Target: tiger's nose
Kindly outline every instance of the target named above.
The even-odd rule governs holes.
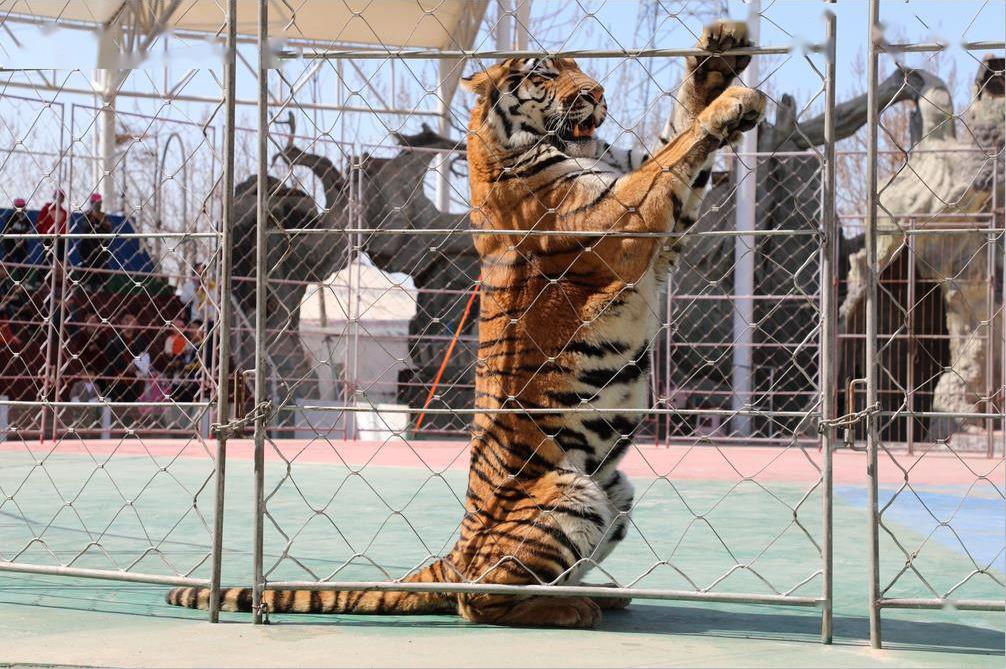
[[[604,88],[599,85],[585,87],[578,90],[575,94],[570,97],[574,100],[581,99],[592,102],[594,104],[598,104],[602,101],[604,94]]]

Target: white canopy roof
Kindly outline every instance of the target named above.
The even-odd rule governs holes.
[[[364,45],[458,49],[470,42],[485,12],[486,0],[301,0],[270,0],[270,33],[272,37],[327,43],[348,43]],[[223,0],[0,0],[0,18],[26,19],[41,22],[84,24],[99,29],[120,18],[126,10],[136,15],[147,30],[181,30],[211,35],[223,33],[226,5]],[[238,33],[247,36],[257,35],[257,0],[238,0]]]

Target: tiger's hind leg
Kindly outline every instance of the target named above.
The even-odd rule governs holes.
[[[603,561],[626,536],[630,520],[629,516],[632,506],[634,494],[634,488],[625,475],[617,470],[612,470],[603,483],[602,487],[608,496],[609,502],[613,511],[613,519],[601,543],[595,551],[593,560],[599,564]],[[625,597],[594,597],[593,600],[599,605],[602,610],[620,610],[626,608],[631,602],[631,598]],[[584,583],[587,587],[618,587],[615,583],[592,584]]]
[[[622,610],[628,607],[632,601],[630,597],[615,596],[609,597],[590,597],[603,611]],[[588,584],[584,583],[584,587],[595,587],[614,588],[618,587],[616,583]]]
[[[461,598],[460,612],[463,617],[473,622],[522,627],[555,627],[589,629],[600,623],[602,607],[594,600],[588,597],[535,596],[522,599],[504,595],[476,595]]]
[[[613,520],[608,497],[601,485],[586,474],[573,470],[562,469],[549,472],[522,487],[520,496],[512,496],[514,503],[506,515],[495,518],[492,525],[479,530],[476,540],[463,548],[473,556],[468,561],[468,577],[481,583],[510,585],[577,584],[582,574],[594,565],[594,556]],[[497,625],[590,628],[600,621],[601,606],[587,596],[532,596],[467,593],[459,596],[459,613],[470,621]]]

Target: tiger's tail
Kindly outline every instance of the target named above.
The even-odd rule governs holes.
[[[294,613],[317,614],[339,613],[383,615],[457,613],[457,596],[449,593],[382,591],[269,590],[262,592],[263,608],[270,613]],[[210,589],[206,587],[181,587],[170,590],[165,597],[166,602],[171,605],[204,610],[208,608]],[[220,588],[220,611],[252,612],[252,588],[246,587]],[[433,583],[454,581],[444,559],[440,559],[402,581],[407,583],[422,582]]]

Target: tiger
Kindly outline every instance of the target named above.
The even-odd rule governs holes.
[[[755,89],[728,85],[751,59],[745,55],[689,56],[675,111],[654,154],[616,149],[594,136],[608,114],[603,87],[567,57],[509,58],[462,79],[462,86],[477,96],[468,128],[467,149],[474,244],[481,260],[478,354],[468,482],[459,539],[448,554],[402,580],[409,583],[474,583],[510,586],[582,584],[585,573],[602,562],[628,533],[634,488],[618,466],[648,405],[648,349],[658,330],[657,293],[680,249],[680,235],[694,223],[717,149],[735,141],[762,119],[766,98]],[[531,594],[470,590],[460,592],[264,590],[262,609],[276,613],[456,614],[472,622],[512,626],[591,628],[601,620],[601,610],[627,607],[628,598]],[[744,22],[720,21],[705,28],[696,46],[715,53],[750,46]],[[168,604],[206,609],[209,589],[185,587],[167,593]],[[251,588],[222,588],[219,607],[226,612],[252,610]]]

